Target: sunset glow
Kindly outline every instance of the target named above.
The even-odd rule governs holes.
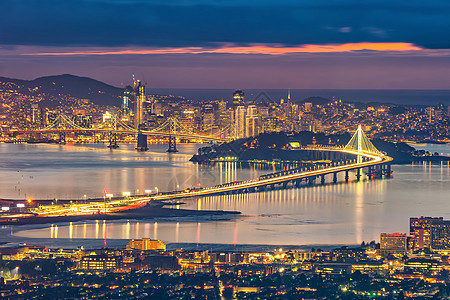
[[[278,45],[262,44],[253,44],[246,46],[224,45],[218,48],[196,47],[164,48],[120,48],[115,50],[107,49],[99,49],[64,52],[43,52],[25,53],[21,55],[52,56],[68,56],[91,55],[140,55],[163,54],[212,54],[216,53],[221,54],[254,54],[277,55],[282,55],[300,53],[335,53],[344,52],[367,51],[375,51],[379,52],[392,51],[398,52],[409,51],[418,51],[424,49],[411,43],[346,43],[344,44],[335,44],[315,45],[311,44],[292,47]]]

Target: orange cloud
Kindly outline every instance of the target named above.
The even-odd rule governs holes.
[[[72,56],[95,55],[138,55],[161,54],[211,54],[215,53],[226,54],[253,54],[280,55],[300,53],[321,53],[365,51],[376,51],[383,52],[388,51],[393,52],[412,51],[425,50],[422,48],[410,43],[376,43],[365,42],[361,43],[330,44],[322,45],[314,45],[310,44],[292,47],[288,47],[279,45],[255,44],[245,46],[223,45],[217,48],[199,47],[160,48],[128,48],[102,49],[84,50],[68,52],[48,52],[26,53],[21,55],[55,56]]]

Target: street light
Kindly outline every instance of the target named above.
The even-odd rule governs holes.
[[[152,191],[151,189],[147,189],[144,191],[147,195],[148,197],[149,195]]]
[[[158,187],[155,187],[156,193],[157,195],[159,192],[159,191]]]

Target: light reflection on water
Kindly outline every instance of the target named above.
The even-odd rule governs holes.
[[[165,191],[180,189],[196,186],[209,186],[236,180],[240,181],[258,177],[261,173],[268,173],[269,171],[243,169],[238,172],[236,163],[220,164],[214,166],[198,165],[189,162],[190,157],[194,154],[201,145],[191,144],[182,144],[178,146],[180,153],[174,154],[165,153],[167,145],[150,145],[151,152],[138,152],[134,150],[135,145],[121,145],[119,150],[109,150],[104,144],[86,145],[72,145],[0,144],[0,198],[22,199],[28,197],[35,199],[81,199],[85,197],[102,197],[104,189],[119,196],[124,192],[139,193],[143,194],[146,189]]]
[[[381,232],[409,232],[409,216],[441,216],[450,220],[449,200],[450,188],[450,168],[448,164],[434,165],[422,163],[393,167],[394,175],[393,179],[355,182],[294,189],[268,191],[261,193],[203,197],[198,199],[185,199],[182,208],[197,210],[230,210],[241,211],[242,215],[231,220],[211,220],[207,217],[186,219],[132,220],[104,222],[79,222],[68,224],[56,225],[26,230],[32,226],[14,227],[14,236],[56,240],[61,239],[80,240],[80,245],[89,239],[107,240],[116,239],[159,238],[166,242],[172,242],[242,244],[278,244],[282,245],[333,244],[358,244],[363,241],[378,240]],[[240,175],[252,176],[253,170],[242,169],[238,171],[236,166],[230,165],[208,169],[220,183]],[[201,167],[182,166],[177,165],[168,167],[175,170],[185,169],[200,177],[202,173]],[[228,168],[226,172],[220,169]]]

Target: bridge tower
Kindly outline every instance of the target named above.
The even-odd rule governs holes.
[[[59,139],[58,143],[61,144],[66,144],[66,135],[65,131],[61,130],[59,134]]]
[[[367,152],[375,154],[381,154],[379,150],[373,145],[362,129],[361,124],[359,124],[357,130],[344,149],[346,150],[350,150],[360,152]],[[358,155],[357,159],[357,163],[361,163],[362,161],[362,156]]]
[[[114,131],[110,131],[109,134],[109,144],[107,147],[111,149],[115,149],[119,148],[119,145],[117,143],[117,121],[116,117],[114,117],[113,122],[114,122],[113,125],[114,125],[113,128]]]
[[[175,132],[175,123],[171,117],[168,121],[169,121],[169,146],[167,152],[170,153],[174,153],[178,152],[177,148],[176,147],[176,137],[171,135],[173,134],[171,133]]]
[[[115,149],[119,148],[119,145],[117,143],[117,133],[115,132],[110,132],[109,137],[109,145],[107,147],[111,149]]]

